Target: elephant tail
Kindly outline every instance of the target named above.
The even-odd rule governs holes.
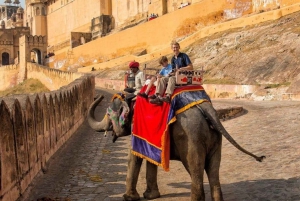
[[[201,111],[204,116],[211,124],[214,128],[216,130],[221,134],[233,145],[238,149],[244,153],[253,157],[257,160],[257,161],[262,162],[264,158],[267,158],[264,156],[257,156],[250,152],[246,150],[237,143],[226,130],[223,126],[218,117],[216,111],[211,104],[212,103],[205,102],[197,106],[200,111]]]

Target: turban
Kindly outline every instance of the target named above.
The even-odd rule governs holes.
[[[139,68],[139,64],[140,63],[133,61],[129,63],[129,67],[132,68]]]

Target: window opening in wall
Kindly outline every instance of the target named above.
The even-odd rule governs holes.
[[[3,52],[5,53],[2,53],[2,65],[9,65],[9,54],[7,52]]]
[[[40,10],[38,6],[36,9],[36,15],[40,15]]]
[[[41,13],[42,15],[46,15],[45,10],[44,6],[43,8],[42,6],[42,12]]]
[[[37,63],[41,65],[42,64],[41,55],[41,51],[38,49],[33,49],[32,51],[31,49],[30,57],[30,61],[33,63]]]

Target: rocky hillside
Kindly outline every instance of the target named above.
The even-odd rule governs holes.
[[[262,86],[262,91],[267,89],[276,88],[281,88],[283,92],[299,93],[300,77],[300,67],[299,63],[300,49],[300,12],[283,17],[279,20],[258,24],[254,26],[247,26],[242,28],[230,30],[215,34],[197,41],[187,48],[181,50],[189,55],[196,69],[202,68],[206,71],[205,76],[205,83],[224,84],[245,84]],[[114,79],[123,79],[124,72],[126,69],[125,65],[115,67],[113,70],[108,70],[100,72],[94,72],[100,77],[110,77]],[[158,64],[158,60],[154,60],[146,64],[148,67],[160,68]],[[169,58],[173,55],[167,55]]]

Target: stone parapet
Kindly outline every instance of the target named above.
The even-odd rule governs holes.
[[[56,90],[70,83],[74,80],[81,77],[83,75],[80,73],[76,73],[63,71],[55,69],[53,69],[43,66],[39,65],[35,63],[28,62],[27,65],[27,79],[31,78],[40,80],[42,84],[46,86],[49,90]]]
[[[15,201],[24,192],[38,172],[47,170],[47,163],[50,158],[73,134],[85,119],[89,105],[94,101],[95,81],[94,76],[88,75],[79,78],[58,90],[47,93],[43,93],[30,95],[20,95],[10,96],[0,99],[0,162],[1,166],[0,171],[0,201]]]
[[[290,93],[286,93],[282,91],[271,90],[264,95],[256,94],[259,90],[258,86],[252,85],[231,85],[211,84],[203,84],[203,86],[208,95],[213,99],[240,99],[263,100],[289,100],[300,101],[300,94]],[[125,85],[123,80],[116,80],[97,78],[96,76],[95,81],[95,87],[110,89],[118,91],[123,91]]]

